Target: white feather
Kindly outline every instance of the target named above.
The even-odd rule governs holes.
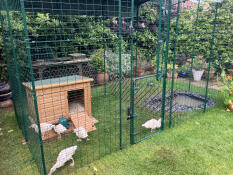
[[[74,131],[77,137],[83,139],[87,138],[88,136],[88,134],[85,128],[81,127],[74,129]]]
[[[157,128],[160,128],[161,126],[161,117],[158,121],[157,126]]]
[[[36,133],[40,133],[39,132],[37,124],[33,124],[28,128],[33,128],[34,129]]]
[[[51,130],[55,127],[55,125],[48,123],[42,123],[40,124],[41,132],[44,133]]]
[[[67,161],[72,160],[72,156],[74,155],[77,148],[77,146],[73,146],[62,150],[59,154],[57,158],[57,161],[56,162],[51,169],[49,173],[49,175],[53,175],[51,174],[57,169],[63,166],[64,166],[64,165]]]
[[[41,132],[42,133],[44,133],[51,130],[55,127],[55,125],[48,123],[42,123],[40,124]],[[39,130],[37,124],[33,124],[29,127],[32,128],[34,128],[35,132],[39,133]]]
[[[58,134],[62,134],[63,133],[67,130],[66,127],[65,127],[61,124],[59,124],[54,127],[54,131]]]
[[[142,125],[143,127],[148,128],[154,130],[157,128],[160,128],[161,126],[161,119],[157,120],[156,119],[152,119],[150,120],[149,120],[143,124]]]

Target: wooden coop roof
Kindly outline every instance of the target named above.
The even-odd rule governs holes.
[[[91,78],[75,75],[72,76],[67,76],[58,78],[54,78],[41,80],[35,81],[35,88],[36,90],[52,88],[64,86],[76,84],[88,82],[90,82],[95,81]],[[23,85],[31,90],[32,90],[32,83],[30,82],[24,82]]]

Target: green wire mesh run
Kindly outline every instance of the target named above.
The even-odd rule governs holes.
[[[2,32],[10,82],[12,89],[16,119],[11,121],[20,127],[13,129],[17,131],[17,144],[10,144],[10,148],[15,149],[19,148],[23,150],[22,162],[16,161],[14,169],[4,170],[9,174],[20,174],[23,165],[35,174],[48,174],[54,166],[61,151],[72,146],[77,146],[73,159],[75,163],[73,167],[66,164],[60,168],[56,165],[54,174],[68,174],[76,172],[78,168],[88,165],[92,162],[106,155],[141,141],[169,127],[174,126],[187,118],[188,112],[179,111],[175,110],[176,101],[172,94],[182,91],[202,94],[202,96],[216,98],[217,90],[209,74],[204,75],[201,81],[193,81],[192,69],[194,65],[194,58],[202,56],[207,60],[210,68],[213,59],[218,55],[217,50],[218,44],[222,45],[221,19],[217,17],[225,10],[231,10],[228,4],[212,3],[209,11],[204,10],[201,2],[197,3],[191,8],[186,5],[186,1],[180,0],[175,1],[167,0],[145,1],[141,0],[137,1],[127,0],[117,1],[103,0],[71,0],[67,1],[61,0],[46,1],[28,0],[4,0],[0,3]],[[142,126],[146,122],[153,118],[162,121],[160,127],[151,130]],[[78,128],[84,128],[84,133],[88,132],[88,137],[84,136],[81,142],[73,131]],[[154,110],[147,106],[147,102],[153,98],[159,99]],[[182,65],[186,65],[187,77],[175,76],[180,73]],[[59,125],[62,129],[56,132],[53,125]],[[212,18],[208,24],[203,22],[207,18]],[[46,124],[52,124],[50,128],[42,127]],[[26,145],[22,146],[21,142],[24,137]],[[229,26],[225,26],[227,31],[231,31]],[[6,160],[10,159],[6,151]],[[16,155],[20,157],[21,151],[19,151]],[[190,100],[185,104],[192,104]],[[193,115],[199,112],[194,110]],[[37,165],[39,172],[35,170]],[[71,157],[68,162],[72,163]]]
[[[8,66],[14,98],[15,109],[19,125],[22,131],[32,156],[41,174],[48,174],[55,163],[58,155],[63,149],[76,145],[79,146],[74,156],[75,165],[72,169],[67,166],[56,171],[57,174],[63,174],[68,172],[72,172],[81,167],[88,164],[101,157],[128,145],[127,137],[120,139],[122,132],[128,133],[127,127],[121,127],[127,125],[128,121],[124,120],[120,125],[121,116],[119,111],[120,107],[119,88],[119,80],[129,75],[130,69],[124,70],[120,73],[119,54],[119,37],[124,37],[124,41],[129,39],[129,31],[123,30],[122,34],[118,27],[119,21],[119,1],[96,1],[91,2],[83,1],[41,1],[27,0],[25,1],[3,1],[1,5],[2,13],[1,12],[2,22],[4,27],[3,31],[8,55]],[[52,131],[45,134],[42,125],[46,123],[58,124],[61,117],[65,117],[68,120],[69,128],[66,133],[63,133],[62,138],[58,139],[56,134]],[[131,9],[131,1],[124,1],[120,4],[122,9],[122,19],[128,23],[126,27],[124,23],[121,27],[125,28],[129,26]],[[73,131],[74,127],[83,127],[88,133],[88,141],[77,142],[77,137]],[[129,45],[122,52],[122,58],[123,62],[130,63]],[[98,80],[98,72],[105,72],[102,82]]]

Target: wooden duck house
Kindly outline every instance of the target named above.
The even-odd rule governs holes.
[[[41,80],[35,81],[35,87],[37,100],[37,104],[39,116],[40,123],[46,123],[57,124],[60,118],[64,117],[71,121],[70,126],[71,126],[68,132],[72,131],[74,128],[83,127],[89,132],[96,129],[94,125],[98,121],[92,116],[91,107],[91,82],[94,80],[91,78],[75,75],[73,76],[68,76],[64,77]],[[26,87],[27,100],[30,107],[31,104],[31,114],[34,110],[32,91],[32,86],[31,82],[27,82],[22,84]],[[53,130],[42,140],[45,140],[56,136]]]

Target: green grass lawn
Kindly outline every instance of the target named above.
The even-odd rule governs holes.
[[[220,175],[233,174],[233,116],[232,112],[226,112],[224,108],[220,106],[211,110],[204,114],[200,114],[172,129],[169,129],[144,141],[131,147],[124,151],[115,153],[100,160],[95,162],[88,167],[80,169],[77,174],[92,174],[97,170],[96,174],[107,174],[105,175],[114,174],[154,174],[218,174]]]
[[[56,139],[44,143],[45,160],[48,172],[55,162],[58,154],[61,150],[70,146],[78,145],[78,149],[73,157],[76,161],[75,167],[69,167],[68,164],[61,169],[57,170],[55,174],[64,174],[75,173],[78,168],[88,165],[107,154],[111,155],[96,162],[94,166],[98,169],[97,174],[116,174],[119,169],[118,174],[127,174],[127,172],[134,174],[157,174],[152,172],[156,172],[163,174],[170,174],[177,171],[177,175],[183,172],[187,174],[194,172],[205,174],[207,170],[205,166],[211,166],[215,163],[206,149],[210,149],[212,144],[215,149],[216,145],[224,143],[232,133],[229,133],[225,139],[221,132],[232,130],[232,125],[227,125],[221,122],[228,121],[232,124],[232,114],[225,112],[224,108],[221,104],[221,97],[219,97],[215,90],[210,90],[210,96],[219,102],[215,108],[209,109],[208,113],[204,114],[200,111],[188,112],[176,112],[173,116],[177,116],[173,121],[175,129],[168,129],[146,141],[126,149],[129,145],[129,122],[127,118],[126,112],[129,105],[129,95],[128,91],[129,87],[129,82],[123,82],[123,92],[124,100],[122,104],[122,136],[123,152],[112,153],[119,149],[119,139],[120,135],[119,130],[120,125],[119,120],[119,100],[117,89],[118,85],[114,84],[107,86],[107,95],[105,96],[103,87],[92,88],[92,108],[93,116],[100,121],[96,124],[97,130],[89,133],[90,141],[77,142],[75,134],[64,135],[60,141]],[[0,123],[1,132],[0,150],[2,154],[0,162],[4,162],[0,166],[0,171],[4,174],[38,174],[34,161],[26,145],[20,144],[23,138],[20,130],[19,130],[12,110],[2,110],[0,113],[1,118]],[[135,108],[139,117],[135,119],[135,132],[138,132],[136,139],[140,139],[150,134],[150,131],[141,127],[142,123],[156,116],[156,113],[142,107],[141,94],[145,97],[161,94],[161,84],[159,84],[153,79],[146,79],[137,84],[140,88],[136,94],[136,99],[140,99]],[[34,133],[29,134],[30,139],[28,144],[34,155],[38,155],[37,160],[40,160],[38,136]],[[187,82],[176,81],[175,89],[180,91],[187,90]],[[93,165],[90,167],[79,169],[80,174],[94,174]],[[202,87],[191,86],[192,91],[203,94],[205,89]],[[152,93],[152,87],[146,85],[149,82],[154,82],[155,86],[159,88],[157,91]],[[232,145],[232,142],[228,141],[229,145],[225,144],[222,151]],[[217,142],[211,138],[214,136],[224,140]],[[193,160],[193,164],[186,163],[191,157]],[[168,91],[172,85],[168,80]],[[198,168],[199,164],[203,166],[203,170]],[[206,163],[204,158],[209,159]],[[183,121],[192,118],[187,122]],[[167,111],[166,117],[169,115]],[[219,156],[223,156],[222,152]],[[14,168],[8,168],[9,166]]]

